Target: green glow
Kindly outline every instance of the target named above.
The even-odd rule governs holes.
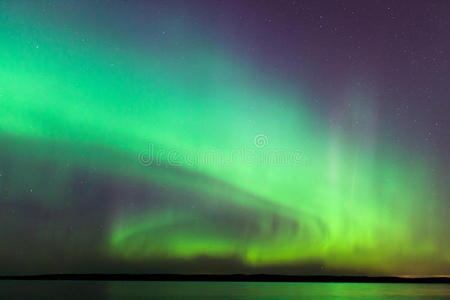
[[[108,39],[98,34],[97,39],[88,41],[44,25],[36,30],[34,22],[19,23],[8,17],[18,12],[2,12],[0,35],[0,123],[2,138],[10,144],[2,152],[12,156],[31,151],[42,160],[62,164],[69,161],[73,166],[87,169],[94,168],[97,173],[122,176],[164,186],[171,190],[197,197],[202,213],[174,206],[137,212],[114,207],[103,251],[108,257],[139,261],[158,257],[193,258],[197,256],[238,257],[246,264],[254,266],[319,260],[334,268],[353,268],[374,272],[433,272],[434,265],[427,264],[434,256],[449,264],[450,253],[438,241],[438,224],[428,221],[434,217],[436,201],[430,169],[432,162],[418,156],[382,137],[375,138],[370,106],[363,112],[369,114],[361,129],[348,130],[330,126],[326,118],[302,104],[308,96],[253,70],[251,66],[207,43],[192,45],[185,41],[183,49],[170,42],[142,51],[117,39]],[[238,159],[226,165],[190,164],[184,161],[167,169],[140,165],[137,156],[148,148],[149,143],[155,146],[155,151],[202,154],[215,149],[229,158],[232,152],[243,148],[266,153],[277,150],[301,152],[303,156],[299,164],[246,163]],[[258,230],[250,231],[245,222],[238,231],[235,224],[215,223],[213,211],[229,209],[229,215],[250,215]],[[270,139],[268,145],[260,150],[254,146],[254,137],[262,133]],[[23,149],[15,139],[36,141],[36,149]],[[364,103],[359,99],[348,99],[348,103]],[[162,163],[168,165],[168,156],[163,154]],[[339,125],[350,119],[350,114],[343,117]],[[181,175],[180,169],[192,175]],[[360,114],[360,108],[350,112]],[[61,183],[66,178],[62,170]]]

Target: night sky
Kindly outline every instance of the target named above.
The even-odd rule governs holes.
[[[0,1],[0,275],[50,273],[237,273],[411,275],[450,275],[450,9],[450,1],[343,1],[243,1],[27,1]]]

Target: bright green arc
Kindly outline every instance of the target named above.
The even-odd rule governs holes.
[[[1,14],[0,45],[0,127],[3,136],[35,140],[42,144],[62,143],[74,146],[72,151],[56,154],[50,150],[39,153],[42,160],[58,162],[67,161],[85,168],[95,167],[99,173],[119,175],[165,185],[174,190],[186,190],[205,199],[205,209],[213,209],[216,204],[239,208],[256,216],[258,229],[255,233],[234,235],[217,227],[211,219],[201,219],[194,210],[165,209],[130,212],[115,208],[109,229],[110,235],[102,251],[109,256],[132,261],[142,261],[160,256],[187,259],[203,255],[217,257],[238,257],[248,266],[300,263],[318,259],[331,268],[354,268],[370,272],[401,273],[434,273],[435,263],[450,262],[450,253],[439,245],[439,223],[432,221],[435,214],[435,199],[429,161],[374,135],[375,126],[370,104],[351,112],[367,116],[361,130],[333,129],[320,114],[302,104],[307,97],[287,85],[254,71],[251,65],[207,42],[190,42],[188,28],[180,35],[144,49],[125,43],[118,38],[107,38],[97,34],[95,41],[87,41],[48,25],[35,26],[32,19],[21,23],[15,11],[5,11]],[[260,153],[301,151],[301,160],[294,163],[248,162],[236,159],[225,165],[206,163],[192,164],[185,160],[164,170],[139,164],[138,157],[150,144],[163,153],[162,164],[169,165],[168,154],[175,149],[181,156],[194,153],[200,155],[214,151],[229,158],[236,150],[246,149]],[[187,179],[179,174],[181,169],[224,184],[211,185],[206,181]],[[260,134],[268,136],[268,144],[262,148],[254,146],[254,137]],[[355,97],[347,103],[365,103]],[[119,152],[121,160],[112,159]],[[352,118],[343,115],[344,123]],[[156,244],[151,237],[159,236]]]

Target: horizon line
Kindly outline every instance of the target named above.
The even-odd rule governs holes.
[[[338,275],[293,275],[271,274],[243,274],[239,273],[233,274],[181,274],[159,273],[140,273],[136,274],[128,273],[88,273],[68,274],[45,274],[23,275],[0,275],[0,280],[47,280],[51,281],[56,280],[96,281],[197,281],[246,282],[332,282],[365,283],[435,283],[450,284],[450,276],[446,275],[431,275],[422,277],[398,276],[360,276]]]

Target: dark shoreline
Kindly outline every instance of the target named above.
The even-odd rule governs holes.
[[[284,275],[255,274],[249,275],[242,274],[222,275],[194,274],[190,275],[174,274],[46,274],[43,275],[7,276],[0,276],[0,280],[66,280],[89,281],[207,281],[230,282],[337,282],[360,283],[429,283],[450,284],[450,277],[424,277],[420,278],[398,277],[377,277],[355,276],[306,276]]]

